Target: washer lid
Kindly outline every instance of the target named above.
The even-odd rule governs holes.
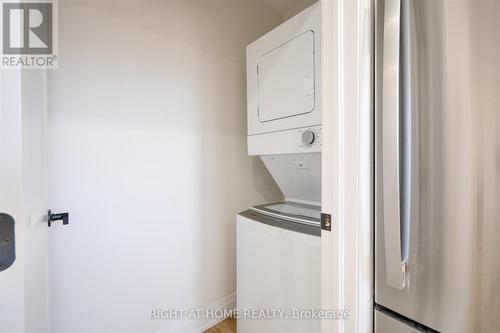
[[[320,225],[321,210],[319,206],[311,205],[288,201],[283,201],[281,202],[275,202],[251,207],[250,209],[266,215],[284,219],[295,222],[314,225]]]

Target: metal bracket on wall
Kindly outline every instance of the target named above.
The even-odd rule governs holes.
[[[48,220],[47,218],[48,223],[48,227],[51,227],[52,222],[63,220],[63,225],[68,225],[69,223],[69,213],[58,213],[56,214],[51,212],[51,210],[49,210],[48,213]]]

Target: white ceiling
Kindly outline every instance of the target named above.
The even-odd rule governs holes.
[[[263,3],[272,8],[278,12],[282,15],[286,16],[290,16],[290,14],[296,14],[293,12],[298,12],[303,9],[307,7],[318,0],[256,0]]]

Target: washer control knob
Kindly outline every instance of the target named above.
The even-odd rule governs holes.
[[[314,143],[315,139],[315,134],[313,131],[309,130],[305,130],[302,134],[302,140],[303,144],[307,145],[311,145]]]

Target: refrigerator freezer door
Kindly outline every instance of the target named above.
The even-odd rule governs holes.
[[[423,332],[411,326],[410,326],[405,323],[377,310],[375,312],[375,333],[420,333]]]
[[[384,110],[382,106],[383,72],[392,68],[384,68],[384,24],[393,24],[384,20],[384,0],[377,0],[376,117],[376,296],[376,303],[439,332],[497,332],[500,326],[500,261],[496,258],[500,252],[500,95],[500,1],[486,0],[401,0],[400,117],[399,128],[401,133],[400,206],[400,250],[387,246],[383,189]],[[392,287],[387,275],[387,256],[395,256],[385,251],[398,251],[405,260],[404,289]]]

